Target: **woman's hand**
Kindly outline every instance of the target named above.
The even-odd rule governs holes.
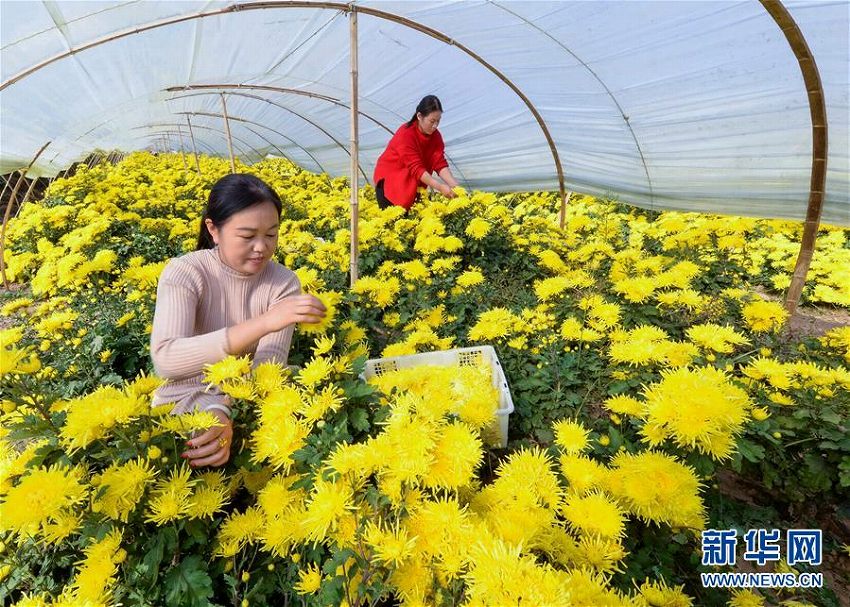
[[[302,294],[286,298],[268,309],[264,316],[268,323],[269,332],[279,331],[290,325],[298,323],[318,323],[326,316],[326,308],[317,297],[307,294]]]
[[[444,197],[449,198],[454,198],[457,196],[451,188],[447,184],[443,183],[437,183],[436,188]]]
[[[215,409],[211,411],[219,420],[221,425],[213,427],[186,443],[189,448],[180,456],[188,460],[190,466],[194,467],[211,466],[218,467],[224,465],[229,459],[233,433],[232,420],[222,411]]]

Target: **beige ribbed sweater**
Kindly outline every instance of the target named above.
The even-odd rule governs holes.
[[[173,413],[218,409],[229,413],[229,397],[214,386],[202,382],[204,365],[220,361],[228,355],[227,328],[264,313],[273,305],[285,298],[300,293],[300,283],[294,272],[271,260],[259,274],[244,274],[229,267],[220,260],[217,248],[192,252],[170,261],[161,274],[158,285],[156,306],[152,329],[150,351],[156,374],[168,381],[155,392],[152,406],[174,403]],[[281,331],[264,336],[246,352],[254,355],[254,365],[273,359],[286,365],[294,327],[290,326]]]

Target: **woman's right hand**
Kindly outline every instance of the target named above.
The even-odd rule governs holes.
[[[302,294],[288,297],[270,307],[264,315],[270,332],[275,332],[297,323],[318,323],[326,316],[326,308],[318,298],[309,294]]]

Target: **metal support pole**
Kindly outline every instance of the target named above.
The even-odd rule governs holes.
[[[359,190],[358,161],[359,149],[358,108],[358,75],[357,34],[357,12],[353,10],[349,12],[350,30],[351,97],[350,135],[350,191],[351,195],[350,256],[350,283],[352,287],[358,278],[359,254]]]
[[[49,141],[40,148],[26,168],[22,170],[19,178],[11,194],[6,207],[3,222],[0,228],[0,273],[5,288],[8,289],[9,285],[6,273],[5,259],[4,258],[6,229],[17,194],[26,174],[50,143]]]
[[[236,173],[235,161],[233,152],[232,139],[227,112],[226,103],[224,94],[222,92],[221,98],[223,113],[226,134],[230,159],[231,169],[231,173]]]
[[[190,137],[192,144],[193,152],[197,170],[199,177],[201,174],[201,170],[195,140],[191,123],[189,116],[187,115],[186,119],[187,121]]]

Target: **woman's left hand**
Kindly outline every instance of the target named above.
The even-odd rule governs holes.
[[[189,449],[180,455],[189,461],[190,466],[194,467],[211,466],[217,467],[225,464],[229,458],[233,434],[232,421],[223,411],[217,410],[210,411],[218,418],[221,424],[210,429],[186,442]]]

